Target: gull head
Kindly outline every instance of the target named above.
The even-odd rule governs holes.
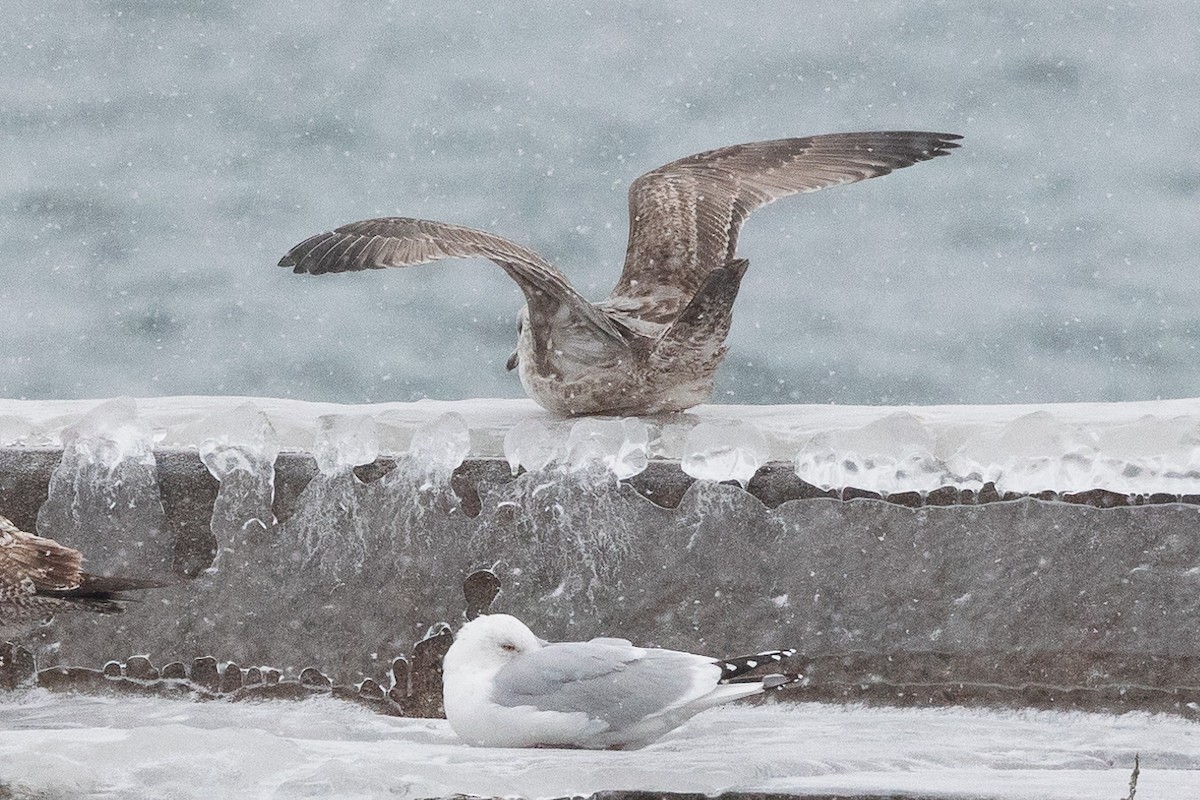
[[[475,669],[491,672],[497,671],[521,655],[542,648],[542,643],[525,624],[513,616],[505,614],[492,614],[480,616],[464,625],[456,635],[455,641],[445,656],[446,667],[452,669],[461,662],[468,663]]]

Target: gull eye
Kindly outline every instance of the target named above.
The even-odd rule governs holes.
[[[506,642],[501,645],[501,649],[507,652],[517,652],[518,649],[516,645],[510,642]]]

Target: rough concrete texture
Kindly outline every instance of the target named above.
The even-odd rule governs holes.
[[[463,612],[462,578],[476,568],[492,567],[504,583],[494,609],[517,614],[547,640],[617,635],[642,643],[725,656],[787,645],[801,650],[793,668],[808,675],[807,696],[919,703],[1025,702],[1185,709],[1200,690],[1200,507],[1177,502],[1103,508],[1030,498],[914,507],[872,499],[781,499],[785,481],[761,472],[749,488],[691,481],[669,463],[622,484],[604,473],[525,473],[513,479],[503,462],[471,461],[451,475],[430,474],[403,460],[332,474],[321,474],[307,455],[285,454],[274,465],[249,463],[217,482],[193,452],[157,452],[152,467],[111,475],[86,474],[53,451],[0,451],[0,511],[19,524],[82,549],[92,571],[177,577],[179,584],[149,593],[121,617],[64,616],[34,636],[40,665],[98,666],[142,653],[161,663],[210,655],[242,665],[271,664],[292,672],[317,664],[336,681],[383,680],[393,657],[406,653],[436,622],[460,623]]]

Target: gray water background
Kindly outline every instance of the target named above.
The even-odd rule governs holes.
[[[878,180],[783,201],[752,216],[739,249],[750,261],[714,402],[1000,403],[1198,396],[1200,211],[1200,5],[1189,0],[1135,4],[1016,2],[937,3],[139,2],[5,0],[0,40],[0,396],[46,399],[121,395],[251,394],[352,402],[523,395],[503,364],[512,347],[520,293],[490,262],[450,262],[409,270],[320,277],[296,276],[274,265],[292,243],[345,222],[394,213],[483,227],[543,252],[591,299],[603,298],[619,274],[626,233],[625,189],[638,174],[684,154],[741,141],[861,129],[928,129],[965,134],[963,150]]]

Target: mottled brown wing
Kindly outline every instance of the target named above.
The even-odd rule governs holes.
[[[571,286],[564,275],[535,252],[496,235],[463,226],[412,218],[392,217],[355,222],[312,237],[293,247],[279,262],[279,266],[290,267],[297,273],[318,274],[419,265],[447,258],[486,258],[497,264],[519,285],[531,307],[565,304],[603,334],[621,340],[619,333],[609,320]],[[550,314],[555,308],[543,308]]]
[[[630,232],[624,269],[608,303],[655,322],[668,322],[688,303],[710,271],[734,260],[740,227],[752,211],[785,196],[863,180],[942,155],[959,146],[959,135],[922,132],[870,132],[836,134],[741,144],[696,154],[659,167],[635,180],[629,190]]]
[[[11,586],[26,585],[38,592],[71,590],[80,585],[82,555],[76,550],[62,545],[51,539],[40,537],[20,530],[6,518],[0,516],[0,584]]]

